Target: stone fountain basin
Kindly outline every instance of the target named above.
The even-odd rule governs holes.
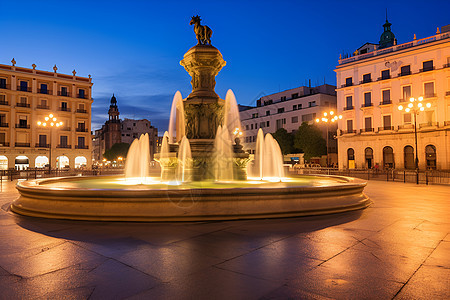
[[[349,177],[316,175],[289,178],[287,182],[261,182],[255,181],[224,183],[196,182],[176,186],[161,183],[150,185],[126,185],[119,183],[125,179],[118,176],[100,176],[103,183],[98,183],[99,177],[65,177],[24,181],[17,184],[20,197],[12,203],[11,210],[16,213],[27,216],[60,219],[108,221],[192,221],[272,218],[317,215],[335,213],[363,209],[370,205],[371,201],[363,192],[366,181]]]

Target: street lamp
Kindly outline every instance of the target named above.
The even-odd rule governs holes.
[[[411,97],[407,106],[405,108],[403,105],[399,105],[398,108],[400,111],[404,111],[403,110],[407,113],[411,112],[414,116],[414,126],[415,148],[415,159],[416,179],[416,184],[419,184],[419,169],[418,150],[417,127],[417,116],[420,112],[425,110],[425,107],[430,108],[431,107],[431,103],[425,103],[423,102],[423,98],[422,96],[417,99],[412,97]]]
[[[329,123],[333,123],[339,119],[342,119],[342,115],[335,115],[335,113],[332,109],[331,111],[323,113],[323,117],[321,119],[317,118],[315,119],[316,123],[322,122],[326,123],[327,134],[326,135],[326,146],[327,164],[326,162],[327,168],[329,165],[329,148],[328,144],[329,136]]]
[[[63,125],[63,122],[57,122],[57,119],[52,113],[45,117],[43,123],[42,121],[38,121],[37,124],[39,126],[46,127],[50,128],[50,134],[49,153],[49,175],[51,172],[51,164],[52,144],[52,135],[53,131],[52,131],[54,127],[59,127]]]

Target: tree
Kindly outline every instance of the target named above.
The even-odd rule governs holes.
[[[293,135],[287,132],[284,128],[279,128],[276,132],[272,134],[273,138],[277,141],[280,146],[281,150],[283,154],[288,154],[293,153],[294,149],[294,140]]]
[[[118,157],[123,157],[124,159],[127,155],[130,144],[126,143],[115,143],[110,149],[106,150],[102,157],[104,157],[110,161],[113,161],[118,159]]]
[[[294,139],[294,145],[295,147],[303,150],[304,155],[304,159],[308,161],[311,157],[320,156],[326,154],[326,142],[322,135],[321,131],[318,127],[314,125],[310,125],[305,122],[303,122],[296,133]]]

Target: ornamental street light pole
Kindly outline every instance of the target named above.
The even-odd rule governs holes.
[[[415,149],[415,162],[416,180],[416,184],[419,184],[419,170],[418,149],[417,126],[417,117],[419,113],[425,110],[425,107],[429,108],[431,107],[431,103],[425,103],[423,102],[423,98],[422,96],[417,99],[412,97],[408,100],[410,101],[406,107],[399,105],[398,108],[401,112],[402,111],[404,110],[407,114],[408,113],[410,112],[414,114],[414,127]]]
[[[53,129],[54,127],[58,127],[63,125],[63,122],[57,122],[57,119],[52,113],[45,117],[43,122],[39,121],[37,123],[38,126],[46,127],[50,128],[50,134],[49,153],[49,169],[48,171],[50,175],[51,173],[51,165],[52,145],[52,141]]]
[[[342,119],[342,115],[335,115],[335,112],[331,110],[331,111],[323,113],[323,117],[320,119],[318,118],[314,121],[316,121],[316,123],[322,122],[326,123],[327,134],[326,135],[326,150],[327,160],[326,165],[328,168],[329,164],[329,144],[328,146],[329,140],[329,122],[333,123],[339,119]]]

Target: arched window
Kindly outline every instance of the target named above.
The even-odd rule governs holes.
[[[17,156],[15,159],[15,169],[18,170],[25,170],[29,168],[29,160],[27,156],[26,156],[20,155],[22,156]]]
[[[404,147],[404,168],[407,169],[415,169],[414,154],[414,149],[413,147],[408,145]]]
[[[45,156],[38,156],[37,158],[36,156],[35,163],[35,167],[38,168],[42,168],[47,167],[45,166],[49,163],[49,159]]]
[[[383,148],[383,167],[386,168],[393,168],[394,166],[394,157],[393,148],[389,146],[387,146]]]
[[[373,166],[373,149],[369,147],[368,146],[365,150],[365,160],[366,168],[367,168],[371,169]]]
[[[57,167],[58,169],[67,168],[69,167],[69,158],[66,156],[61,156],[57,157]]]
[[[355,167],[355,154],[354,149],[350,148],[347,151],[348,164],[348,168],[350,169],[354,169]]]
[[[0,155],[0,170],[7,170],[8,168],[8,158],[5,156]]]
[[[425,149],[426,159],[426,163],[427,169],[436,169],[436,147],[432,145],[427,145]]]
[[[86,167],[87,163],[87,159],[83,156],[79,156],[75,158],[75,168],[79,168]]]

